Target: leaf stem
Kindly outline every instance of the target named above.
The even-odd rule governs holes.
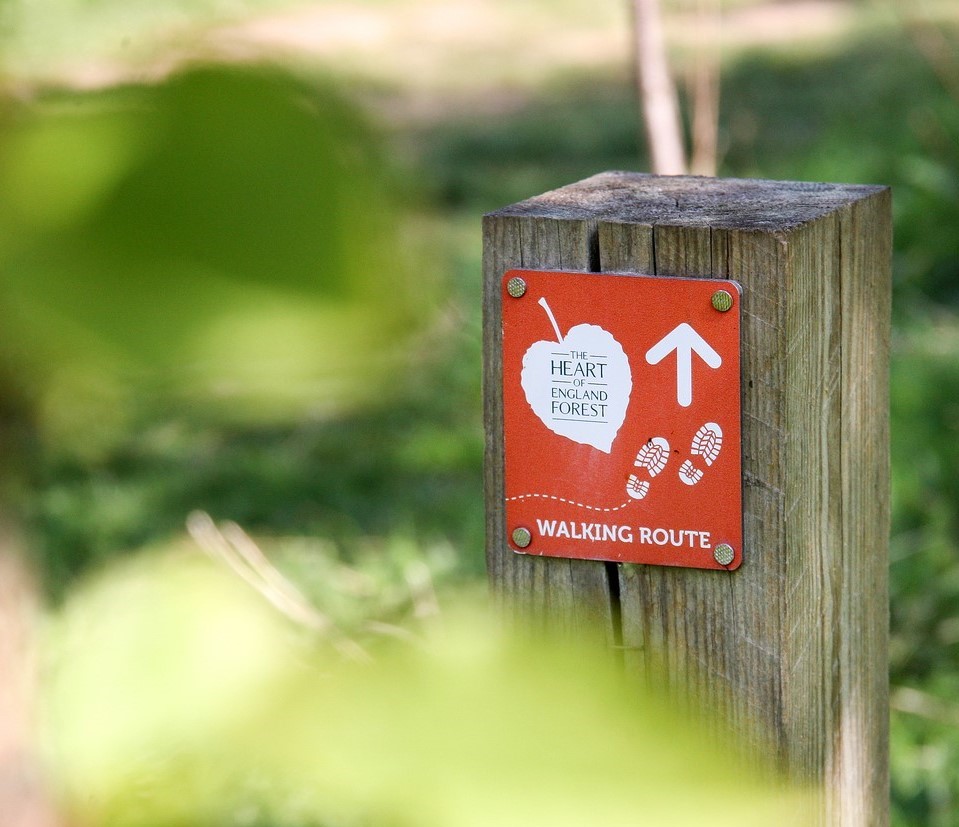
[[[556,320],[551,310],[546,301],[545,297],[541,297],[538,302],[544,309],[547,314],[556,334],[558,343],[562,343],[564,337],[561,333]]]

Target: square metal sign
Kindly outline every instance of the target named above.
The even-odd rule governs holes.
[[[505,512],[509,546],[517,553],[724,570],[737,569],[742,561],[742,489],[740,342],[740,288],[734,281],[517,269],[507,272],[502,280],[504,438],[505,442]]]

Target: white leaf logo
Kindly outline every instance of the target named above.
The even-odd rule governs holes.
[[[607,331],[597,325],[583,324],[572,327],[564,337],[544,297],[538,301],[547,314],[556,333],[557,341],[542,340],[532,344],[524,355],[521,382],[527,401],[540,420],[554,433],[581,444],[589,445],[610,454],[613,442],[624,421],[632,387],[631,372],[627,357],[620,343]]]

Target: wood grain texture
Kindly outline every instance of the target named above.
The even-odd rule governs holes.
[[[842,679],[839,741],[834,771],[834,786],[843,788],[841,797],[843,824],[883,824],[889,780],[888,751],[888,679],[886,671],[872,668],[875,663],[886,663],[888,648],[888,545],[890,514],[889,487],[889,320],[891,309],[891,195],[885,190],[875,198],[851,204],[840,212],[842,303],[842,363],[843,383],[841,452],[843,515],[844,581],[853,582],[862,577],[861,589],[846,589],[841,596],[839,624],[862,631],[859,636],[846,635],[841,642],[840,662],[846,666]]]
[[[820,784],[819,823],[826,825],[885,825],[888,821],[888,377],[890,309],[891,208],[887,188],[605,173],[488,215],[484,227],[487,556],[491,586],[509,613],[543,629],[601,628],[606,641],[620,645],[628,674],[664,679],[677,698],[696,698],[739,733],[763,761],[793,780]],[[507,268],[515,266],[729,278],[743,284],[742,327],[744,564],[734,573],[531,558],[508,551],[503,518],[500,277]]]

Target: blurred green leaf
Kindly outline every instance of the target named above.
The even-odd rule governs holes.
[[[4,329],[0,361],[12,390],[32,402],[46,435],[81,443],[98,422],[120,420],[131,389],[179,395],[194,405],[217,405],[228,419],[274,420],[334,411],[383,394],[382,378],[404,369],[403,344],[415,321],[408,258],[397,228],[387,174],[371,130],[357,112],[325,86],[300,82],[284,72],[262,68],[200,67],[153,86],[134,86],[83,95],[57,93],[8,113],[8,126],[0,141],[0,322]]]
[[[457,613],[434,629],[427,649],[387,642],[376,649],[372,663],[348,661],[321,644],[310,647],[237,580],[180,551],[177,555],[135,560],[75,592],[51,627],[47,652],[46,741],[71,819],[88,827],[161,827],[165,825],[240,823],[239,813],[258,814],[263,823],[417,825],[421,827],[572,827],[586,824],[757,825],[806,823],[803,794],[779,786],[730,746],[714,740],[705,723],[690,713],[682,718],[640,688],[628,689],[602,654],[576,644],[509,640],[480,613]]]

